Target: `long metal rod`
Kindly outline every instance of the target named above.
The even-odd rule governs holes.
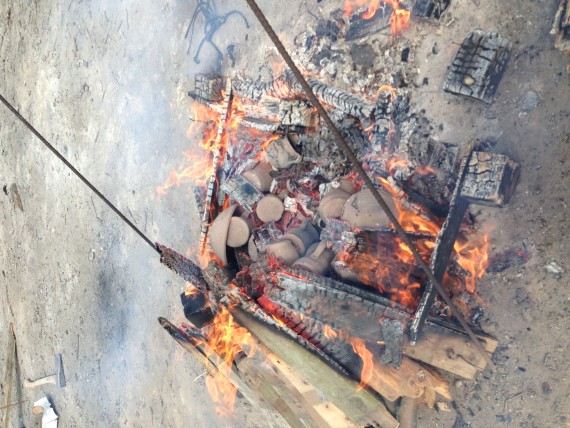
[[[472,341],[476,348],[490,365],[493,366],[491,359],[480,343],[476,335],[467,323],[428,266],[421,257],[404,230],[378,191],[354,153],[344,139],[323,106],[313,92],[310,86],[288,53],[275,32],[254,0],[245,0],[277,49],[295,76],[311,102],[318,112],[335,138],[336,142],[352,163],[360,177],[371,191],[375,199],[389,218],[398,235],[410,250],[418,264],[426,274],[442,298],[452,311],[457,319]]]
[[[9,103],[1,94],[0,99],[11,112],[54,154],[85,184],[106,204],[128,225],[150,246],[156,251],[159,252],[155,244],[136,226],[112,203],[86,178],[54,147]]]

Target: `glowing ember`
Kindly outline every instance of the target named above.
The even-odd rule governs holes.
[[[207,343],[212,350],[222,358],[225,363],[215,375],[207,378],[206,383],[209,392],[212,398],[217,405],[217,410],[219,414],[228,415],[232,414],[234,409],[234,405],[237,389],[229,380],[230,371],[236,356],[241,353],[247,345],[250,357],[254,351],[254,341],[247,329],[237,325],[235,321],[229,312],[225,307],[221,307],[213,321],[207,334]]]
[[[366,6],[367,10],[361,15],[361,18],[366,20],[374,17],[379,7],[383,7],[388,4],[392,9],[392,13],[389,21],[391,28],[391,32],[392,36],[396,36],[404,30],[408,29],[411,15],[411,12],[403,8],[400,3],[400,0],[386,0],[382,2],[379,0],[344,0],[344,11],[347,16],[352,15],[357,10]]]

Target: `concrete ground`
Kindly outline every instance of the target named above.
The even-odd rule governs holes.
[[[6,349],[9,323],[14,322],[18,348],[19,383],[12,387],[12,397],[30,401],[9,411],[10,426],[32,426],[36,421],[30,411],[32,402],[47,394],[60,415],[61,426],[123,426],[136,427],[227,426],[260,427],[284,424],[279,417],[238,398],[235,415],[230,419],[219,417],[206,390],[202,367],[178,347],[156,322],[159,315],[179,324],[183,319],[179,297],[184,281],[160,265],[157,254],[129,229],[4,108],[0,107],[0,238],[0,349]],[[419,87],[411,99],[417,109],[424,108],[435,125],[434,137],[460,145],[475,137],[497,139],[496,151],[506,153],[521,163],[523,173],[514,199],[503,209],[479,209],[478,225],[491,228],[492,252],[524,243],[532,256],[527,264],[485,277],[479,289],[487,305],[485,325],[500,341],[497,370],[469,382],[454,383],[455,408],[450,414],[421,409],[419,426],[488,427],[506,424],[529,427],[569,427],[568,298],[568,161],[570,140],[568,55],[553,49],[548,35],[556,1],[454,0],[445,25],[437,26],[418,20],[406,36],[412,39],[420,84],[425,76],[430,83]],[[193,61],[197,39],[188,53],[189,39],[184,37],[197,2],[170,1],[89,1],[75,0],[40,2],[6,0],[0,4],[0,92],[68,159],[151,238],[183,252],[197,242],[197,214],[190,187],[183,186],[158,197],[156,189],[180,162],[180,153],[197,144],[186,137],[189,120],[187,92],[195,74],[216,68],[214,50],[206,44],[200,65]],[[514,42],[513,53],[493,106],[489,107],[441,92],[445,72],[466,32],[476,27],[499,32]],[[265,67],[265,49],[270,45],[243,1],[219,6],[239,9],[249,20],[249,30],[239,18],[232,18],[213,38],[225,53],[228,45],[236,45],[236,65],[224,57],[223,73],[244,69],[255,78]],[[315,0],[293,1],[295,7],[265,0],[260,4],[289,47],[297,33],[341,4],[322,5]],[[22,380],[52,374],[54,354],[62,354],[67,385],[63,390],[50,386],[29,390],[20,388]],[[566,271],[557,276],[544,269],[552,260]],[[0,373],[4,376],[6,353],[0,353]],[[199,18],[195,36],[199,39],[203,28]],[[7,388],[2,379],[2,397]]]

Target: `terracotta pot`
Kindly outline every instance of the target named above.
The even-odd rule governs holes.
[[[301,162],[302,156],[294,150],[287,137],[281,137],[269,143],[266,150],[268,162],[276,169],[284,169]]]
[[[292,266],[297,268],[306,270],[315,274],[321,275],[325,275],[329,272],[331,263],[334,257],[333,251],[327,248],[326,242],[323,241],[318,244],[313,252],[306,256],[301,258],[294,262]]]
[[[269,173],[273,170],[272,166],[268,163],[260,162],[256,167],[250,170],[243,172],[241,175],[260,191],[264,193],[270,190],[273,179]]]
[[[350,194],[340,189],[332,189],[328,192],[327,192],[321,201],[318,208],[318,212],[321,219],[336,218],[340,218],[345,202],[350,198]]]
[[[347,177],[344,177],[339,180],[339,185],[338,189],[346,192],[350,194],[352,194],[356,193],[357,189],[355,185],[353,180]]]
[[[210,227],[209,232],[209,239],[211,248],[224,265],[227,264],[226,247],[229,229],[233,214],[237,207],[237,205],[232,205],[218,215]]]
[[[284,211],[284,206],[282,201],[276,196],[271,194],[265,196],[258,202],[256,206],[255,211],[259,219],[265,223],[272,221],[278,221],[281,217]]]
[[[293,243],[289,240],[284,238],[284,237],[272,243],[266,245],[265,250],[266,248],[267,253],[277,257],[283,260],[289,266],[301,257]]]
[[[311,219],[305,219],[300,227],[293,228],[287,231],[283,236],[283,238],[286,238],[292,241],[300,255],[304,255],[309,247],[315,242],[319,239],[319,234],[317,230],[311,223]]]
[[[350,225],[352,229],[363,228],[370,228],[374,229],[381,228],[390,228],[391,226],[387,216],[374,198],[371,191],[367,189],[354,194],[346,201],[341,215],[341,219],[347,221]],[[392,212],[395,212],[395,205],[391,196],[381,191],[381,195],[386,202]]]
[[[226,244],[229,246],[235,248],[240,247],[248,242],[253,226],[247,217],[231,217]]]

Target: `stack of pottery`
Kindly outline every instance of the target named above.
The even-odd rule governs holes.
[[[311,224],[311,219],[305,219],[301,225],[301,226],[288,230],[280,239],[269,244],[265,247],[268,254],[270,254],[283,260],[287,265],[291,265],[301,257],[307,253],[307,251],[311,245],[318,241],[319,237],[319,233],[315,227]]]
[[[213,251],[223,264],[227,264],[227,258],[226,247],[238,248],[246,244],[250,236],[253,224],[245,213],[241,216],[234,216],[237,207],[237,204],[229,207],[218,215],[210,227],[210,244]]]

